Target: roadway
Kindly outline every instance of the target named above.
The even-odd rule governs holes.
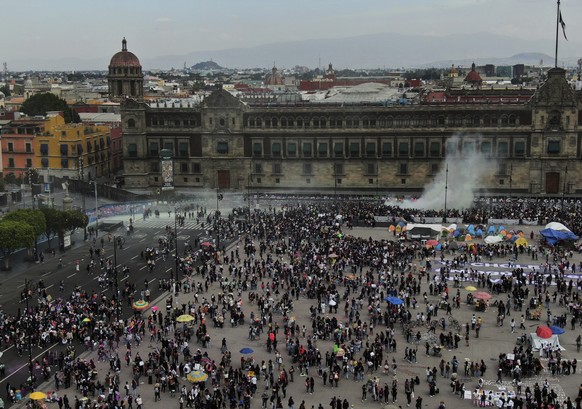
[[[115,297],[115,287],[109,288],[100,287],[98,279],[101,272],[99,260],[96,258],[95,272],[89,276],[86,267],[90,260],[90,248],[94,242],[90,240],[82,245],[63,253],[58,252],[54,257],[49,254],[45,257],[44,263],[32,264],[23,272],[6,273],[0,284],[0,304],[4,313],[14,315],[26,308],[26,303],[21,300],[21,294],[25,287],[25,279],[33,286],[37,286],[41,279],[48,293],[53,299],[69,297],[74,288],[79,287],[89,293],[105,294],[109,299]],[[154,300],[166,291],[159,288],[159,280],[170,279],[175,269],[175,258],[171,255],[164,260],[161,255],[157,258],[154,270],[150,273],[144,260],[140,259],[140,253],[148,247],[157,247],[159,237],[165,235],[165,225],[174,226],[174,214],[170,217],[166,214],[144,220],[136,220],[133,234],[128,236],[123,228],[113,232],[111,241],[107,232],[101,232],[99,239],[95,240],[94,247],[101,248],[101,237],[104,237],[103,244],[106,259],[114,259],[114,237],[121,236],[126,241],[121,249],[117,248],[116,253],[118,270],[119,290],[123,289],[127,279],[136,285],[136,300],[144,288],[147,279],[150,292],[150,299]],[[2,339],[0,362],[6,365],[6,374],[0,381],[0,387],[3,391],[7,382],[14,386],[25,382],[28,376],[28,351],[25,349],[23,356],[19,356],[14,345],[6,347]],[[206,237],[207,233],[195,219],[186,219],[185,226],[177,229],[179,253],[183,253],[185,241],[200,237]],[[32,346],[32,360],[40,360],[50,351],[60,351],[65,348],[58,343],[44,347]],[[134,311],[123,302],[122,316],[127,317]],[[129,278],[120,272],[125,264],[130,270]],[[31,307],[37,306],[37,299],[33,296],[29,301]],[[37,383],[42,380],[40,371],[36,371]],[[63,267],[58,268],[59,258],[62,258]],[[64,291],[60,291],[61,279],[64,283]],[[75,267],[79,260],[79,272]]]

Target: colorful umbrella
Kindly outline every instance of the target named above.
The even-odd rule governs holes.
[[[242,354],[250,354],[254,352],[254,350],[250,348],[246,347],[244,348],[242,348],[239,352]]]
[[[157,312],[159,308],[158,306],[153,306],[151,309],[152,311]]]
[[[41,400],[46,398],[47,396],[45,393],[38,391],[34,392],[32,392],[29,396],[30,399],[33,400]]]
[[[486,292],[478,292],[475,294],[475,298],[478,299],[484,300],[488,300],[492,298],[492,295]]]
[[[464,288],[466,289],[465,290],[472,292],[477,290],[477,288],[473,286],[468,286]]]
[[[400,305],[404,303],[405,302],[401,299],[397,297],[391,296],[389,296],[384,298],[384,300],[394,305]]]
[[[199,383],[204,382],[208,379],[208,375],[204,372],[200,371],[193,371],[188,374],[187,379],[189,381],[193,383]]]
[[[134,302],[133,303],[132,305],[134,309],[138,311],[142,311],[148,308],[149,307],[149,303],[147,301],[143,300],[138,300]]]
[[[536,334],[538,337],[546,339],[551,337],[553,335],[552,330],[552,329],[547,326],[545,326],[539,325],[536,330]]]
[[[550,326],[549,328],[551,329],[553,334],[558,335],[564,334],[566,332],[565,329],[557,326]]]
[[[91,319],[87,317],[83,319],[83,320],[81,321],[86,323],[91,321]]]
[[[213,244],[207,241],[203,242],[200,245],[204,247],[209,247],[213,245]]]
[[[429,240],[426,242],[426,246],[429,247],[433,247],[439,244],[439,241],[432,239],[433,240]]]
[[[176,320],[178,322],[184,323],[193,321],[195,318],[192,316],[188,314],[184,314],[177,317]]]

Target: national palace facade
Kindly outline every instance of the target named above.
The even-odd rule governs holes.
[[[126,98],[122,104],[123,149],[125,188],[161,188],[165,184],[180,189],[223,189],[263,191],[311,191],[315,192],[352,191],[378,193],[419,191],[437,175],[448,155],[469,155],[478,151],[484,160],[495,158],[479,189],[495,194],[508,194],[510,186],[514,194],[555,195],[582,193],[582,167],[580,163],[582,142],[580,98],[566,79],[565,69],[553,68],[548,71],[546,81],[536,90],[496,90],[478,89],[471,92],[482,96],[482,100],[462,98],[463,90],[449,91],[447,103],[426,102],[412,105],[335,105],[312,103],[289,105],[255,105],[243,102],[225,90],[219,88],[197,105],[189,106],[176,105],[156,107],[137,98]]]

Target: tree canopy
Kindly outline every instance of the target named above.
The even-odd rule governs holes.
[[[81,122],[78,113],[73,110],[69,107],[64,99],[59,98],[55,95],[51,93],[39,93],[41,94],[36,94],[25,100],[21,106],[21,111],[30,116],[41,115],[46,115],[47,112],[52,111],[62,111],[64,114],[64,118],[66,123],[72,122],[77,123]]]
[[[65,224],[63,212],[53,208],[40,208],[45,217],[46,222],[46,226],[44,234],[48,242],[48,248],[51,249],[51,243],[52,239],[56,236],[64,229],[63,227]]]
[[[9,220],[0,220],[0,251],[4,258],[4,269],[10,269],[10,256],[16,251],[23,248],[27,248],[31,246],[35,237],[33,227],[26,223]]]
[[[31,226],[36,237],[46,232],[46,221],[45,216],[43,212],[39,210],[25,209],[18,209],[20,210],[13,211],[7,214],[3,219],[12,221],[25,223]]]

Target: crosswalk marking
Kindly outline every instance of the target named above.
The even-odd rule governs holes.
[[[164,228],[169,225],[173,230],[174,226],[174,223],[168,223],[168,220],[152,218],[136,222],[135,228],[138,230],[141,228],[157,229]],[[186,220],[183,226],[177,226],[179,233],[181,229],[182,230],[198,230],[203,229],[201,222],[196,222],[196,220]],[[203,226],[208,227],[207,222]]]

